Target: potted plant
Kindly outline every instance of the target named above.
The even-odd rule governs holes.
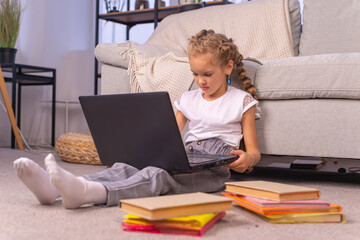
[[[19,32],[20,21],[21,13],[21,5],[20,0],[1,0],[0,7],[0,63],[14,63],[15,59],[15,56],[17,49],[14,48]]]

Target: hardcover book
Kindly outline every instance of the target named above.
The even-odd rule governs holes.
[[[277,214],[265,216],[262,216],[265,220],[271,223],[345,223],[346,221],[346,216],[344,213],[338,212],[330,212],[328,213],[309,213],[287,214]]]
[[[199,193],[178,194],[143,198],[120,200],[119,207],[124,210],[146,219],[152,220],[165,219],[183,216],[193,215],[205,213],[218,212],[228,210],[232,208],[232,200],[224,197],[211,194],[203,193],[197,192]]]
[[[316,199],[320,197],[320,192],[318,189],[287,184],[265,181],[239,181],[237,182],[226,182],[226,191],[231,192],[238,194],[269,199],[278,200],[291,200],[312,199]]]

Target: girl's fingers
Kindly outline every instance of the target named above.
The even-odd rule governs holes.
[[[243,153],[245,152],[241,150],[233,150],[235,151],[231,151],[230,154],[235,155],[239,155],[239,156]]]

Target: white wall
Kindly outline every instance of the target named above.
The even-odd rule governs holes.
[[[100,28],[99,42],[103,43],[120,42],[124,42],[126,39],[126,27],[125,25],[109,22],[103,21],[105,20],[100,20],[99,28]],[[150,36],[154,29],[154,23],[148,23],[146,24],[140,24],[133,26],[130,30],[130,40],[136,42],[140,44],[144,43]],[[107,13],[105,8],[102,0],[100,0],[101,5],[100,6],[100,13]],[[130,0],[130,10],[134,10],[135,0]],[[149,0],[149,6],[150,8],[154,7],[154,0]],[[165,0],[167,6],[169,6],[169,1],[175,1],[173,0]],[[127,7],[125,3],[122,11],[126,11]],[[121,0],[126,1],[127,0]]]
[[[23,13],[19,36],[16,46],[17,50],[16,63],[56,68],[57,72],[57,101],[77,101],[78,96],[93,94],[94,77],[94,57],[93,53],[95,36],[95,1],[83,0],[64,0],[60,1],[50,0],[22,0]],[[32,144],[50,144],[51,110],[51,90],[51,86],[28,86],[22,88],[22,104],[21,129],[26,139]],[[69,111],[69,131],[79,132],[88,131],[87,127],[78,104],[71,104]],[[6,113],[0,108],[0,146],[10,146],[10,125]],[[58,103],[56,107],[56,137],[65,132],[65,104]],[[6,84],[9,94],[11,99],[11,84]]]
[[[64,0],[60,1],[52,0],[21,0],[23,7],[23,13],[19,36],[16,46],[18,50],[16,58],[17,63],[55,68],[57,72],[56,98],[58,102],[56,106],[56,138],[65,132],[65,101],[69,102],[68,119],[68,132],[89,132],[79,104],[75,103],[80,95],[92,95],[94,91],[94,62],[95,28],[95,1],[83,0]],[[48,145],[51,141],[51,86],[28,86],[22,88],[22,94],[21,131],[29,143],[35,145]],[[125,41],[125,25],[109,23],[101,20],[99,25],[100,29],[99,42],[120,42]],[[4,110],[0,107],[0,147],[10,146],[10,125],[8,117]],[[142,24],[131,28],[131,40],[141,43],[145,42],[153,30],[153,24]],[[100,0],[100,13],[105,13],[103,0]],[[7,83],[8,92],[11,100],[11,84]],[[131,0],[131,9],[133,9],[135,0]]]

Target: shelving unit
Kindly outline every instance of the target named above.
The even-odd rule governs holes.
[[[103,14],[99,14],[99,0],[96,0],[96,18],[95,41],[95,47],[98,43],[99,19],[104,20],[125,25],[126,25],[126,40],[129,40],[130,36],[130,29],[134,26],[138,24],[150,23],[154,22],[154,28],[156,28],[159,21],[170,15],[178,13],[197,9],[210,6],[220,5],[232,3],[231,1],[225,0],[216,1],[208,2],[195,3],[184,5],[180,5],[164,7],[158,7],[158,2],[159,1],[155,0],[155,4],[154,8],[130,11],[130,0],[127,0],[127,11],[123,12],[114,12]],[[98,93],[98,79],[100,76],[98,72],[98,63],[95,58],[95,87],[94,94],[97,95]]]

